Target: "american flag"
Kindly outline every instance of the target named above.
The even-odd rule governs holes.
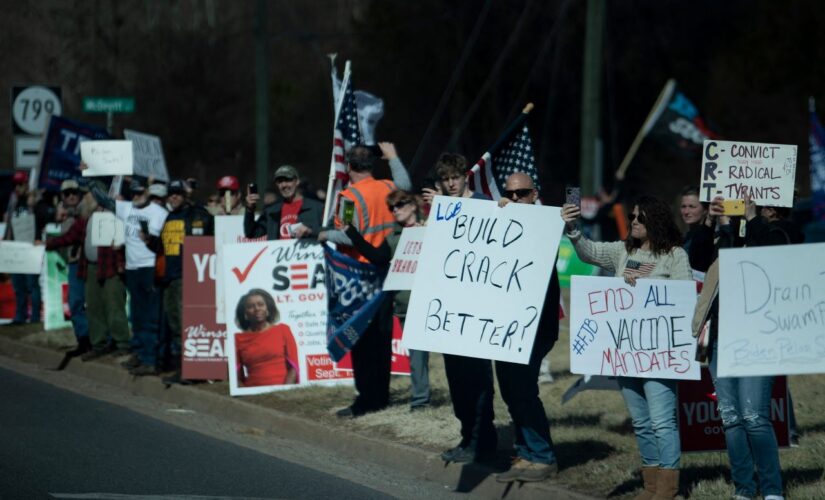
[[[356,103],[353,88],[352,80],[349,76],[349,72],[345,70],[341,94],[343,101],[340,105],[340,109],[334,131],[333,150],[334,185],[329,200],[333,201],[337,199],[337,195],[348,184],[349,180],[346,168],[345,152],[352,147],[363,142],[360,131]],[[327,215],[328,220],[333,217],[330,210]]]
[[[506,145],[496,150],[485,152],[481,159],[470,169],[470,179],[475,191],[482,192],[492,197],[496,201],[501,198],[501,194],[505,188],[506,180],[509,175],[516,172],[523,172],[531,177],[537,190],[540,190],[534,150],[526,122]]]
[[[623,273],[623,277],[628,278],[633,278],[635,279],[647,277],[652,273],[656,266],[656,263],[641,263],[632,259],[627,261]]]

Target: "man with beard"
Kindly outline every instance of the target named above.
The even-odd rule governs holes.
[[[321,225],[324,208],[320,202],[303,196],[299,188],[300,184],[298,172],[292,165],[282,165],[275,171],[274,182],[280,196],[279,200],[272,204],[265,206],[261,215],[255,221],[255,208],[261,196],[257,193],[248,193],[246,197],[246,209],[244,217],[244,233],[247,238],[255,238],[266,235],[267,240],[302,238],[317,236]]]

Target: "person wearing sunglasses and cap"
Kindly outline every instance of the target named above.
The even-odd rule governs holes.
[[[240,185],[236,176],[228,175],[220,178],[217,182],[216,186],[219,196],[219,204],[213,208],[212,215],[243,215],[245,208],[241,202]]]
[[[169,211],[159,235],[147,235],[145,240],[148,248],[157,254],[155,276],[162,295],[163,316],[158,354],[158,364],[162,370],[172,369],[176,372],[170,377],[164,378],[165,383],[180,383],[182,312],[181,306],[182,301],[183,247],[185,236],[212,236],[214,232],[213,216],[203,207],[186,200],[190,189],[186,180],[174,178],[168,185],[165,208]]]
[[[637,200],[629,217],[631,231],[626,241],[608,242],[594,242],[582,236],[577,224],[581,209],[575,204],[564,204],[560,214],[566,225],[566,234],[573,244],[578,256],[582,261],[599,266],[635,287],[638,278],[692,280],[692,274],[687,254],[683,248],[681,234],[668,205],[653,196],[642,196]],[[669,379],[618,377],[618,382],[631,418],[642,460],[642,476],[645,490],[636,498],[651,499],[674,498],[678,490],[681,449],[676,412],[676,396],[677,380]]]

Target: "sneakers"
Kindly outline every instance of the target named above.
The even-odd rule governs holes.
[[[127,360],[122,362],[121,365],[123,367],[130,370],[142,365],[141,364],[140,360],[136,354],[132,354]]]
[[[496,482],[507,483],[516,481],[525,482],[538,482],[555,476],[558,472],[558,467],[556,463],[550,464],[536,463],[517,457],[514,460],[509,470],[496,476]]]

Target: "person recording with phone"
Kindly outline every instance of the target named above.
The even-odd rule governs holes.
[[[565,233],[573,244],[579,258],[585,262],[599,266],[633,286],[640,278],[690,280],[692,276],[687,254],[682,247],[681,233],[675,223],[669,205],[653,197],[643,196],[638,198],[629,217],[630,233],[625,241],[605,242],[594,242],[582,236],[577,224],[581,211],[578,206],[567,202],[562,208],[561,216],[566,225]],[[631,419],[642,461],[642,476],[645,491],[637,498],[674,498],[678,490],[681,450],[676,411],[676,395],[677,383],[673,379],[618,377],[618,382]]]
[[[317,236],[320,230],[324,207],[321,203],[316,200],[304,197],[301,192],[298,171],[291,165],[282,165],[275,171],[274,182],[280,197],[278,201],[264,207],[260,216],[256,220],[255,215],[256,207],[261,199],[258,190],[258,186],[253,183],[249,184],[245,201],[247,206],[244,215],[244,233],[247,238],[257,238],[265,235],[267,240],[288,239],[297,239]]]

